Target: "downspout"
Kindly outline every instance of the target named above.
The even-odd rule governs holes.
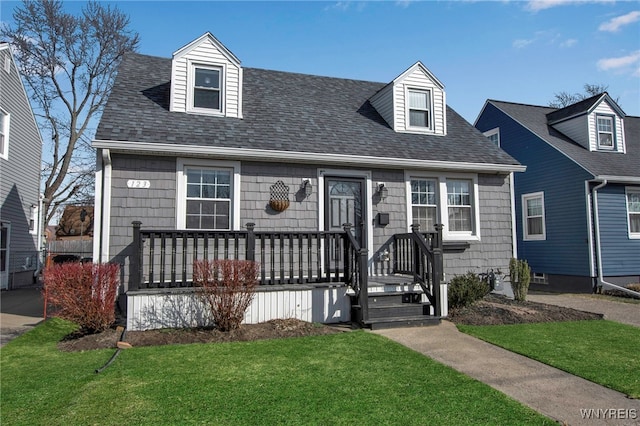
[[[640,292],[633,291],[624,287],[610,283],[604,280],[601,249],[601,239],[599,223],[599,216],[597,195],[597,191],[607,185],[608,183],[607,179],[603,179],[601,183],[592,189],[593,206],[596,247],[596,258],[598,274],[597,281],[598,286],[605,288],[609,288],[624,292],[636,298],[640,298]]]
[[[37,233],[36,242],[38,249],[38,256],[37,267],[34,273],[34,280],[38,277],[42,271],[45,261],[43,249],[43,213],[44,195],[40,193],[39,197],[37,215],[38,213],[37,222]]]

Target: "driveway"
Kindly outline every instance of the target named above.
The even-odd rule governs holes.
[[[527,295],[527,300],[547,304],[561,306],[584,311],[603,314],[606,319],[635,326],[640,328],[640,303],[629,303],[606,300],[593,295],[579,294],[567,294],[537,293]]]
[[[0,291],[0,346],[2,346],[12,339],[32,328],[43,320],[43,300],[40,288],[26,288],[4,291]]]

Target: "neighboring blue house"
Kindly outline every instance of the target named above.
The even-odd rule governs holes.
[[[38,258],[41,236],[39,216],[41,201],[39,196],[42,141],[39,130],[9,44],[0,42],[0,289],[10,289],[32,285],[39,268]]]
[[[528,168],[526,172],[515,175],[515,196],[518,257],[528,261],[532,269],[532,288],[556,291],[590,292],[601,286],[630,284],[640,282],[640,118],[627,116],[606,92],[561,109],[489,100],[485,104],[474,126]]]

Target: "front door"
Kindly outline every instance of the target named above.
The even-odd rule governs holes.
[[[9,244],[8,244],[10,225],[3,223],[0,226],[0,289],[8,289],[8,280],[9,258]]]
[[[350,223],[352,226],[352,232],[355,238],[359,243],[362,248],[366,247],[366,234],[365,230],[366,218],[366,210],[363,204],[364,196],[364,179],[336,177],[334,178],[326,178],[325,210],[325,229],[329,231],[342,231],[344,223]]]

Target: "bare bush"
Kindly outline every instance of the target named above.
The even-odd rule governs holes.
[[[193,277],[196,293],[204,305],[208,308],[217,328],[222,331],[229,331],[239,328],[245,313],[253,300],[258,283],[257,276],[258,269],[256,262],[243,260],[195,260],[193,268]]]

